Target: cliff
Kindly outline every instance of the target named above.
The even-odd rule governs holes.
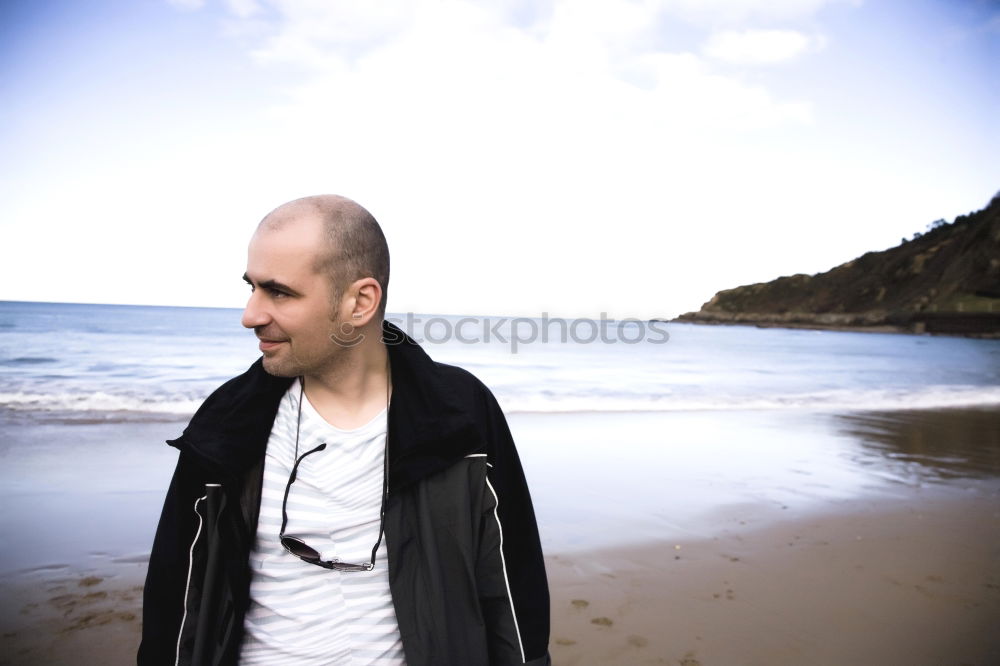
[[[951,224],[938,220],[928,231],[881,252],[870,252],[821,274],[811,275],[799,274],[720,291],[697,312],[680,315],[678,321],[818,328],[854,328],[876,330],[946,333],[1000,338],[1000,192],[985,209],[956,218]]]

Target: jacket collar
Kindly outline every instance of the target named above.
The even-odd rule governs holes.
[[[446,377],[448,367],[434,362],[416,342],[393,324],[383,321],[383,339],[389,354],[393,388],[388,427],[390,488],[395,490],[446,467],[469,453],[482,449],[484,442],[471,414],[475,406],[468,392],[460,392]],[[233,476],[243,473],[263,457],[280,400],[294,379],[272,376],[263,369],[262,359],[258,359],[247,371],[225,383],[204,402],[180,437],[168,443],[201,459],[218,472]]]

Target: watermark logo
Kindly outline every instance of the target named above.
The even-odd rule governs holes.
[[[541,317],[445,317],[441,316],[423,317],[410,312],[402,316],[390,316],[385,319],[394,324],[419,344],[500,344],[508,346],[511,353],[516,354],[521,347],[537,343],[588,344],[664,344],[670,340],[663,320],[610,319],[604,311],[598,319],[582,318],[570,319],[549,317],[548,313],[542,313]],[[385,336],[385,344],[401,344],[406,338],[395,339]],[[357,337],[351,338],[352,346],[357,343]]]
[[[361,332],[349,322],[345,321],[339,323],[338,329],[330,333],[329,337],[337,345],[343,347],[353,347],[358,345],[365,339],[365,335]]]

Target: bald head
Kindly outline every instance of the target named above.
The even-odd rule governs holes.
[[[290,223],[315,220],[320,223],[325,246],[318,254],[314,269],[331,276],[335,301],[339,301],[346,287],[357,280],[368,277],[374,278],[383,288],[379,311],[382,316],[385,312],[389,275],[389,254],[386,240],[378,223],[367,210],[352,200],[338,195],[316,195],[295,200],[278,207],[261,221],[257,230],[257,234],[278,231]]]

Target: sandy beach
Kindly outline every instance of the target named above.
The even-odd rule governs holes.
[[[806,665],[923,665],[996,664],[1000,658],[1000,535],[1000,512],[994,503],[939,497],[924,502],[844,506],[840,513],[783,522],[765,529],[747,530],[736,517],[711,540],[671,543],[550,558],[553,619],[551,651],[556,664]]]
[[[995,664],[1000,656],[1000,638],[995,631],[1000,613],[1000,511],[995,501],[939,496],[918,504],[848,505],[839,513],[780,523],[764,529],[747,529],[752,511],[720,527],[718,536],[708,541],[682,541],[547,557],[553,609],[551,653],[555,664],[679,664],[683,666],[742,664],[911,664]],[[133,660],[140,626],[143,563],[120,563],[116,574],[107,577],[74,575],[68,571],[42,571],[3,583],[6,611],[3,620],[4,664],[126,664]]]
[[[694,446],[691,424],[709,441],[722,432],[740,432],[742,440],[757,443],[769,477],[706,446],[698,456],[665,455],[660,464],[676,473],[654,492],[630,502],[620,495],[633,456],[626,450],[624,469],[603,469],[607,483],[591,491],[574,526],[592,517],[594,527],[618,522],[626,528],[607,541],[581,541],[576,526],[560,532],[555,526],[566,509],[554,499],[566,490],[550,460],[565,443],[552,438],[545,450],[532,442],[572,423],[571,440],[601,436],[601,425],[621,427],[621,416],[515,415],[511,420],[534,491],[546,549],[552,599],[552,656],[555,664],[807,665],[876,664],[995,664],[1000,656],[1000,482],[1000,418],[994,409],[822,415],[672,415],[666,419],[672,439]],[[3,567],[1,664],[131,664],[141,625],[141,587],[146,563],[141,550],[82,547],[87,556],[48,557],[44,566]],[[17,454],[17,439],[74,432],[91,442],[160,435],[176,424],[48,425],[9,430],[4,456],[15,470],[34,468]],[[826,449],[838,442],[848,446],[830,461],[802,447],[779,468],[787,447],[779,441],[765,448],[764,433],[782,433],[786,444],[810,435]],[[145,481],[128,480],[134,498],[155,497],[162,472]],[[630,513],[651,514],[652,501],[659,501],[664,519],[630,523]],[[108,529],[138,529],[146,540],[152,526],[108,524]],[[7,546],[4,565],[29,558]],[[169,464],[170,452],[157,449],[155,465]],[[747,488],[734,490],[740,477],[753,480]],[[828,470],[832,460],[846,460],[845,468]],[[118,493],[110,476],[102,486]],[[636,416],[643,432],[656,432]],[[682,481],[702,469],[689,487]],[[113,444],[106,456],[121,458]],[[690,489],[709,484],[702,495]]]

